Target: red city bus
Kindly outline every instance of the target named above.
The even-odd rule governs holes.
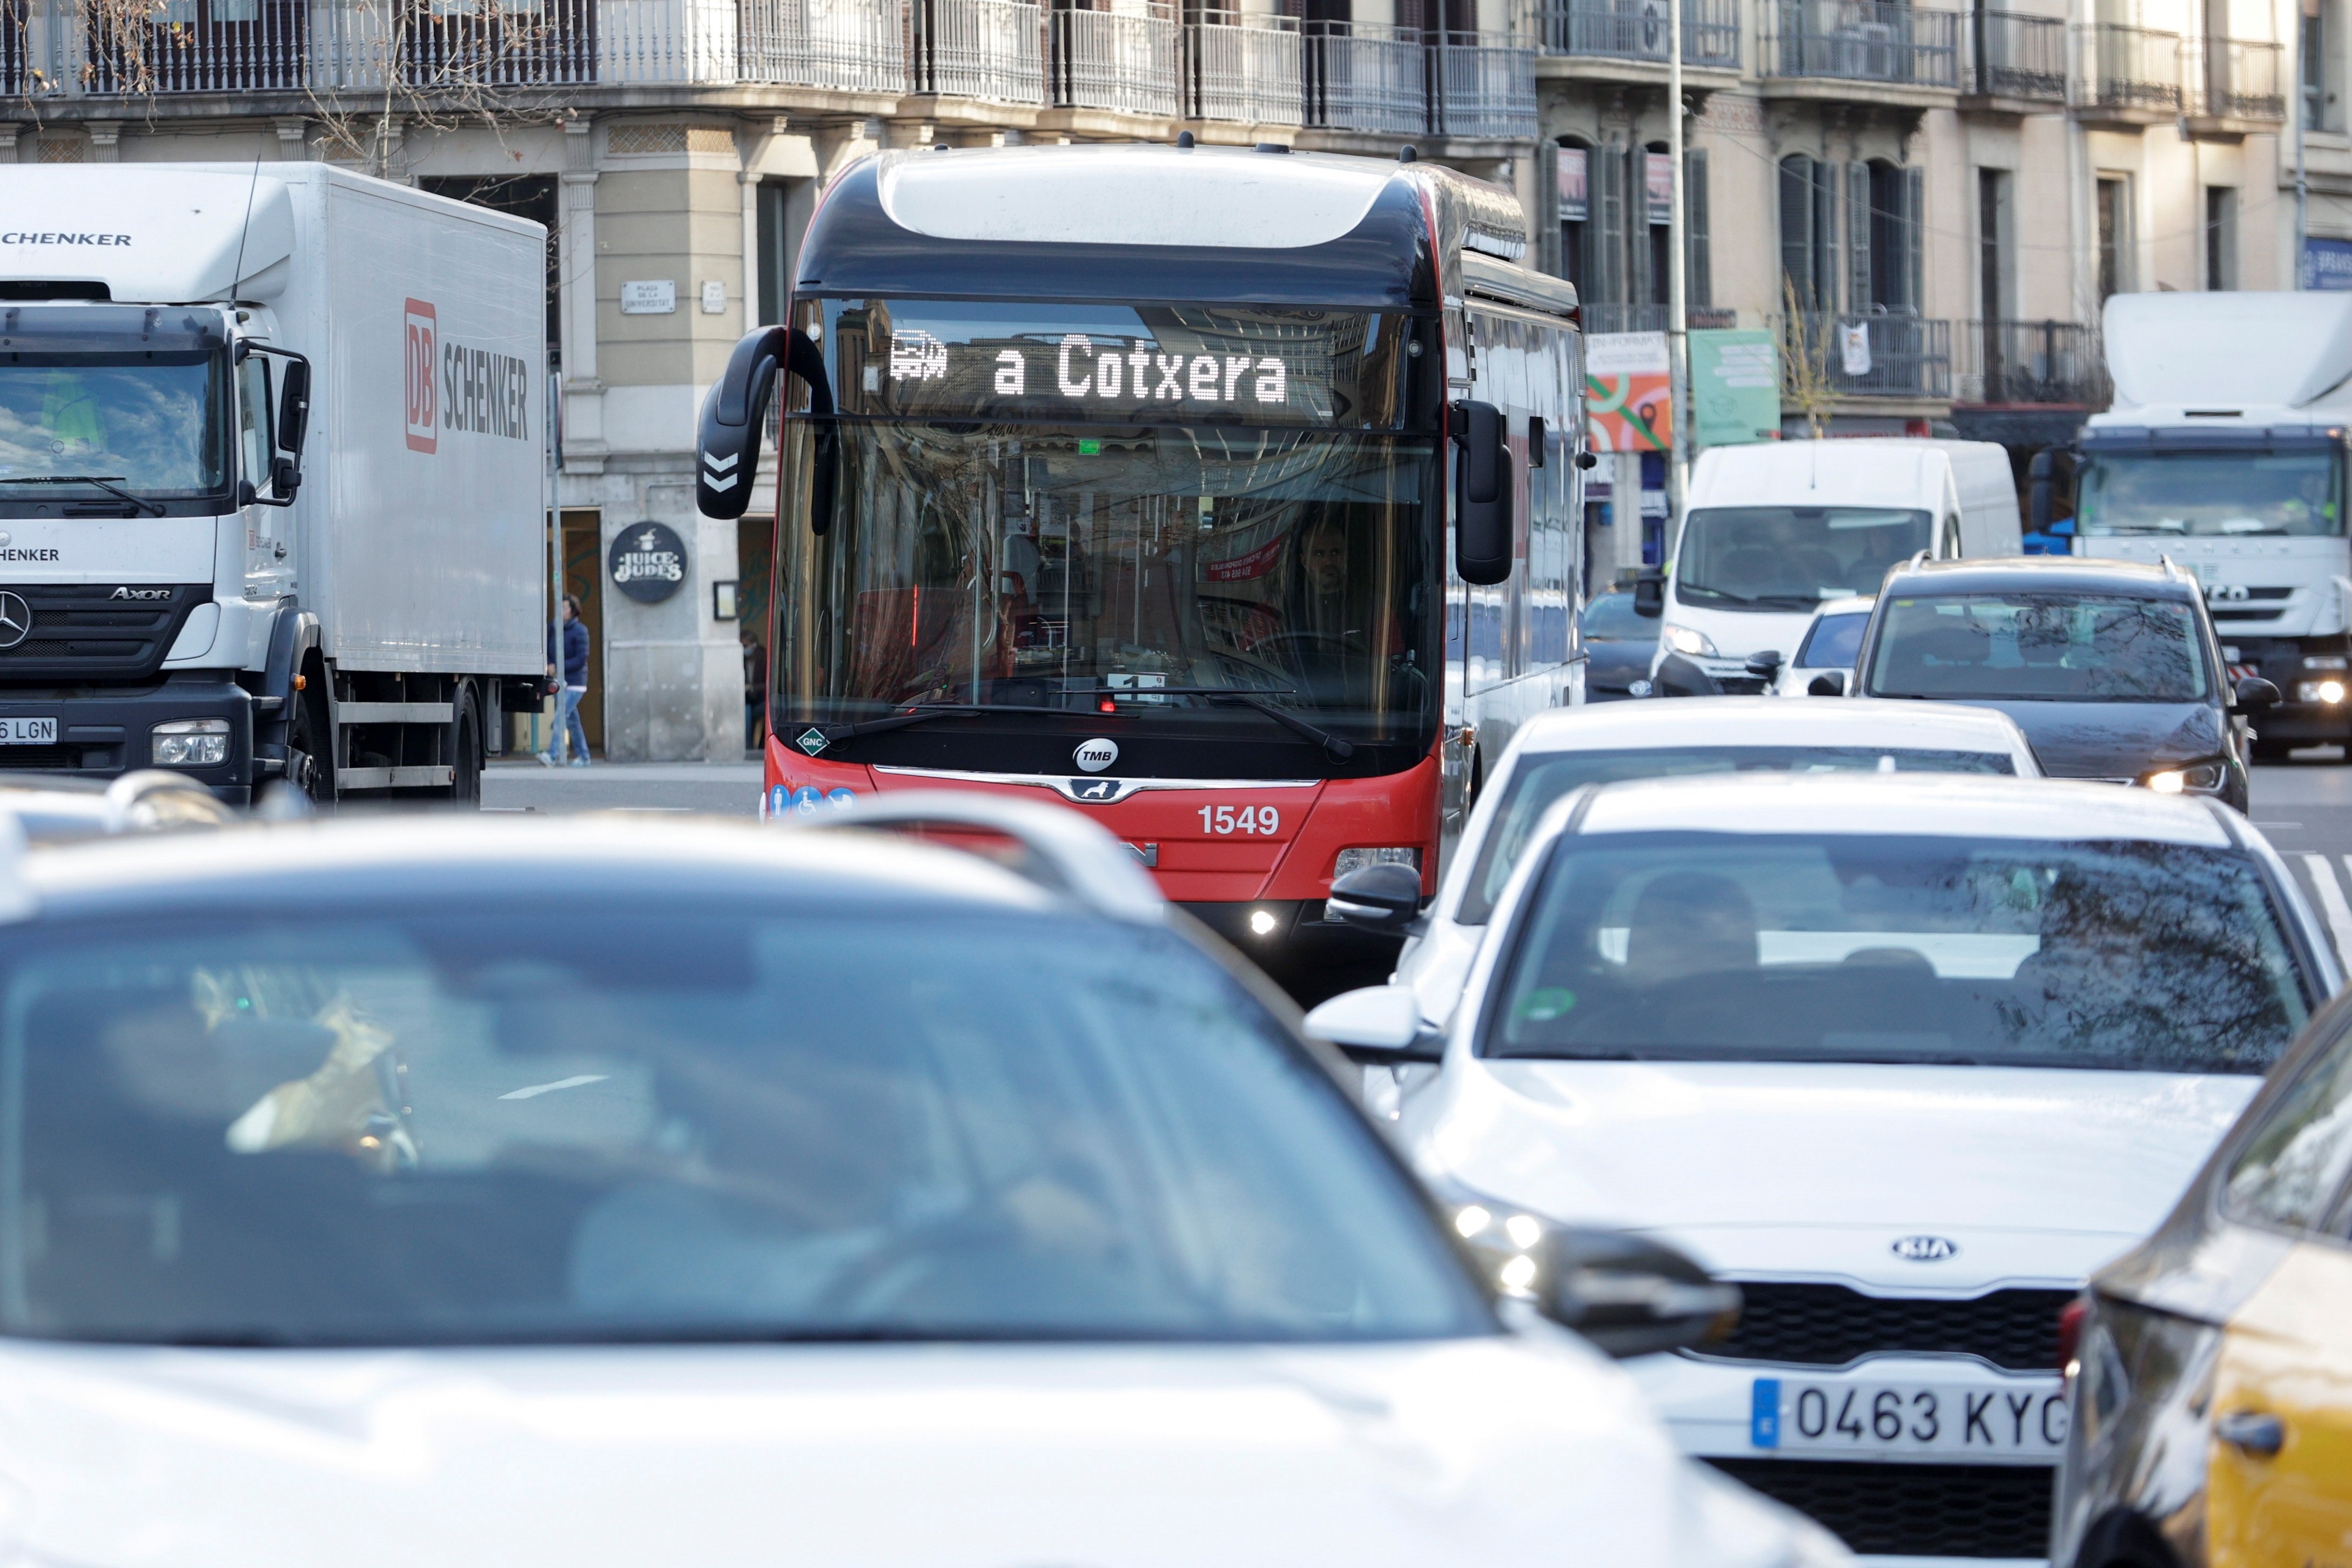
[[[1130,843],[1171,898],[1261,954],[1338,930],[1322,914],[1334,876],[1369,863],[1412,864],[1427,894],[1483,768],[1527,713],[1582,699],[1575,618],[1580,574],[1581,357],[1572,288],[1515,265],[1527,242],[1520,207],[1503,189],[1426,164],[1258,151],[1125,145],[888,152],[852,167],[829,188],[803,242],[788,323],[747,335],[702,412],[698,503],[713,518],[745,511],[771,395],[778,395],[777,520],[763,811],[808,813],[866,791],[921,788],[1037,792],[1087,813]]]

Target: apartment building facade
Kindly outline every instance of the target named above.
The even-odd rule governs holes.
[[[0,162],[335,160],[549,224],[549,341],[564,413],[557,497],[566,587],[582,597],[598,650],[585,713],[606,756],[646,759],[735,758],[744,749],[744,633],[762,633],[770,540],[758,524],[714,524],[694,512],[690,448],[698,402],[741,332],[781,313],[798,239],[825,179],[877,147],[1195,137],[1203,141],[1433,158],[1515,185],[1532,214],[1536,262],[1579,282],[1594,331],[1664,326],[1666,0],[0,0]],[[1684,0],[1692,324],[1769,327],[1783,335],[1791,434],[1954,427],[2023,446],[2061,436],[2101,394],[2095,321],[2104,294],[2127,288],[2291,286],[2294,234],[2292,107],[2306,116],[2311,233],[2345,247],[2340,277],[2352,284],[2352,152],[2339,85],[2351,64],[2336,1],[2147,0],[2003,0],[1969,12],[1886,0]],[[1628,457],[1600,470],[1614,493],[1590,514],[1595,577],[1642,555],[1644,464]],[[678,589],[648,603],[618,589],[608,563],[652,524],[675,534],[688,562]],[[1854,323],[1866,327],[1867,363],[1846,351]]]

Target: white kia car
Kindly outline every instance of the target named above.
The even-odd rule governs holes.
[[[1269,988],[1169,909],[1118,842],[1059,810],[910,795],[793,829],[613,819],[299,823],[29,851],[0,832],[0,1560],[31,1568],[511,1568],[1321,1565],[1472,1568],[1568,1548],[1616,1568],[1840,1568],[1847,1555],[1818,1528],[1685,1459],[1625,1373],[1536,1307],[1622,1343],[1721,1324],[1728,1292],[1653,1244],[1504,1222],[1464,1247]],[[1011,841],[1038,875],[854,829],[938,822]]]
[[[1812,1516],[1861,1554],[1961,1560],[2042,1558],[2066,1418],[2058,1359],[2060,1313],[2093,1270],[2152,1230],[2339,975],[2325,937],[2273,852],[2242,817],[2214,801],[2003,778],[1743,775],[1600,786],[1554,804],[1502,892],[1450,1029],[1432,1039],[1409,987],[1346,993],[1315,1010],[1307,1029],[1364,1060],[1435,1060],[1403,1090],[1396,1127],[1424,1176],[1481,1196],[1466,1231],[1534,1216],[1626,1228],[1681,1249],[1746,1294],[1745,1315],[1727,1342],[1642,1360],[1638,1375],[1687,1452]]]
[[[1732,696],[1612,704],[1549,711],[1523,723],[1486,781],[1424,917],[1420,909],[1419,880],[1407,868],[1365,867],[1335,884],[1330,914],[1379,929],[1419,928],[1405,943],[1393,978],[1419,991],[1427,1019],[1440,1024],[1450,1015],[1494,906],[1534,829],[1552,802],[1582,785],[1647,777],[1786,771],[1953,771],[2039,777],[2039,766],[2019,727],[2000,713],[1950,705],[1859,702],[1790,704],[1769,697]]]

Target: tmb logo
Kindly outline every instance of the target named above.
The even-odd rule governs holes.
[[[406,444],[411,450],[429,454],[436,450],[436,412],[437,404],[436,351],[437,320],[434,305],[409,298],[404,306],[404,360],[405,395]]]

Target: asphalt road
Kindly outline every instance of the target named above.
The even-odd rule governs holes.
[[[757,815],[762,768],[758,761],[719,763],[595,764],[584,768],[550,768],[530,760],[518,762],[493,762],[484,774],[484,808],[492,810],[571,811],[621,809],[668,810],[748,816]]]
[[[2337,748],[2326,747],[2298,754],[2287,763],[2257,767],[2252,775],[2250,816],[2289,864],[2321,916],[2335,933],[2339,956],[2352,967],[2352,769]]]

